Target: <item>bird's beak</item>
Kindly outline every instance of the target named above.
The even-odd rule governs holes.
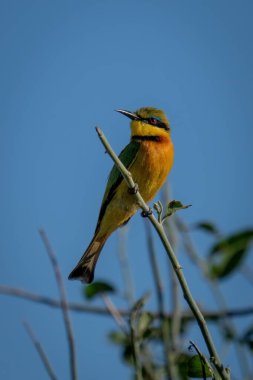
[[[132,112],[124,110],[118,109],[119,110],[115,110],[115,111],[120,113],[126,116],[132,120],[139,120],[140,118],[139,116]]]

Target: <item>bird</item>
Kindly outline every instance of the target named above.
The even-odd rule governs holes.
[[[151,107],[143,107],[134,112],[132,112],[121,109],[115,110],[130,119],[131,135],[130,143],[120,153],[119,158],[132,175],[134,181],[137,185],[139,191],[145,202],[149,203],[154,197],[164,183],[173,165],[174,153],[174,147],[171,139],[170,124],[164,112],[161,110]],[[110,173],[102,202],[94,235],[88,247],[79,261],[76,266],[69,275],[69,280],[79,280],[88,284],[93,281],[95,269],[100,253],[108,237],[118,228],[126,224],[137,211],[140,207],[131,192],[117,167],[114,165]]]

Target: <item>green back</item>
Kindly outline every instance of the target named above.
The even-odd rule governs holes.
[[[98,231],[101,221],[105,213],[107,207],[113,198],[116,192],[118,187],[122,181],[123,177],[115,165],[114,165],[109,175],[108,181],[102,202],[95,233]],[[140,144],[139,142],[131,141],[123,150],[120,154],[119,158],[126,168],[130,169],[132,165],[135,161],[139,150]]]

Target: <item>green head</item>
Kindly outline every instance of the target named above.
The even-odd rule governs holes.
[[[123,110],[116,110],[129,118],[133,121],[131,123],[132,135],[148,135],[148,136],[152,135],[157,136],[168,135],[170,131],[170,125],[165,113],[161,110],[151,107],[143,107],[134,112],[127,111]]]

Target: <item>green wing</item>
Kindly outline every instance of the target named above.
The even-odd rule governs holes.
[[[99,226],[104,215],[107,207],[113,198],[115,194],[118,187],[122,181],[123,177],[115,165],[114,165],[109,175],[109,176],[101,207],[98,219],[98,221],[95,234],[99,228]],[[139,142],[131,141],[123,150],[120,154],[119,158],[126,168],[129,169],[136,159],[139,150],[140,144]]]

